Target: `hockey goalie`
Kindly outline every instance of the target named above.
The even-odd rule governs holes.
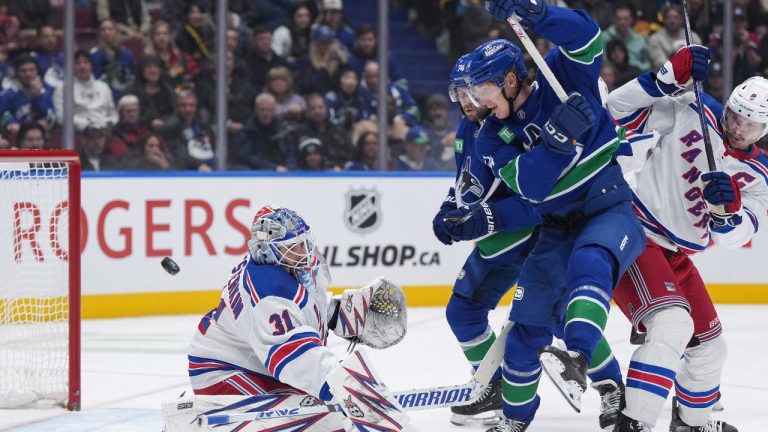
[[[252,223],[248,254],[232,270],[217,307],[202,318],[190,345],[189,372],[193,396],[163,403],[166,432],[215,430],[229,431],[299,430],[303,431],[402,430],[409,418],[380,380],[362,350],[356,350],[343,362],[325,345],[331,331],[355,344],[381,349],[397,344],[406,334],[406,312],[405,299],[401,288],[383,278],[378,278],[362,288],[346,290],[343,294],[329,299],[327,288],[331,278],[322,256],[316,252],[311,227],[294,211],[284,208],[266,206],[259,210]],[[253,411],[279,413],[274,417],[255,419]]]

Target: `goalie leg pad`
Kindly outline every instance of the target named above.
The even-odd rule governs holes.
[[[409,418],[392,394],[381,381],[373,369],[365,353],[357,349],[333,371],[327,379],[331,391],[349,420],[361,431],[375,430],[391,432],[400,431],[407,425]]]
[[[336,322],[333,328],[334,332],[341,337],[378,349],[386,348],[397,344],[406,335],[407,319],[407,312],[405,298],[402,288],[383,277],[379,277],[362,288],[346,290],[340,297],[337,312],[330,315],[337,316]]]

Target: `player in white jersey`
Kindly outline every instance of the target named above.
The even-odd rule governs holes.
[[[764,218],[768,207],[768,161],[754,143],[768,132],[768,79],[753,77],[738,86],[723,107],[707,94],[702,94],[707,130],[702,131],[694,94],[684,90],[689,79],[706,80],[709,54],[706,47],[692,45],[681,49],[656,73],[646,73],[609,94],[607,105],[610,112],[622,126],[639,135],[630,136],[633,156],[618,158],[634,194],[634,207],[643,224],[648,240],[646,249],[622,278],[614,294],[614,300],[639,333],[645,332],[645,341],[633,354],[626,380],[626,406],[613,432],[650,431],[673,385],[676,395],[670,432],[736,432],[736,428],[724,422],[709,420],[709,414],[718,397],[721,374],[727,353],[719,319],[700,275],[687,255],[703,251],[712,243],[727,247],[738,247],[748,242],[758,230],[759,219]],[[702,133],[707,133],[711,140],[716,170],[710,173]]]
[[[339,298],[329,299],[326,289],[331,280],[322,256],[316,253],[311,228],[297,213],[287,209],[267,207],[258,210],[251,227],[251,238],[248,242],[249,252],[232,271],[228,282],[223,289],[218,307],[203,317],[192,340],[189,353],[189,375],[195,395],[307,394],[328,402],[345,396],[344,389],[336,388],[328,377],[338,369],[339,359],[326,345],[329,331],[376,348],[384,348],[399,342],[405,334],[405,312],[404,297],[400,288],[381,278],[360,290],[348,290]],[[383,305],[387,310],[374,310],[376,305]]]

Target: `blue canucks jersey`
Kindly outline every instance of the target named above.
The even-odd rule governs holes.
[[[488,201],[497,202],[504,206],[504,211],[500,212],[505,218],[506,231],[496,233],[478,240],[477,246],[483,258],[495,262],[501,262],[527,254],[529,249],[528,244],[535,226],[540,222],[531,205],[521,199],[507,200],[512,194],[500,187]],[[471,205],[479,203],[486,194],[494,180],[494,174],[484,163],[476,148],[475,141],[480,127],[479,123],[469,121],[466,117],[462,117],[457,130],[454,146],[457,171],[455,187],[457,205]]]
[[[567,93],[578,92],[587,100],[596,116],[595,126],[578,137],[574,152],[568,155],[554,152],[541,144],[541,128],[550,118],[553,108],[561,103],[550,85],[540,73],[532,85],[532,92],[521,106],[515,108],[509,118],[501,120],[493,116],[486,121],[479,133],[477,147],[485,162],[512,190],[532,203],[539,214],[565,215],[574,211],[584,211],[583,206],[594,187],[608,181],[615,183],[620,175],[620,170],[613,157],[621,141],[621,130],[615,126],[607,111],[602,107],[598,81],[601,64],[602,38],[599,26],[583,11],[549,6],[546,19],[534,26],[535,30],[559,46],[545,55],[545,60]],[[623,188],[620,199],[630,199],[628,188]]]

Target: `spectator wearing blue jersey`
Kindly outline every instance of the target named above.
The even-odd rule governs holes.
[[[348,52],[352,52],[354,50],[355,38],[354,31],[344,23],[343,4],[342,0],[324,0],[322,3],[322,23],[331,28],[335,33],[336,38],[338,39]]]
[[[186,91],[179,94],[176,101],[176,113],[166,120],[162,130],[171,150],[173,157],[182,169],[202,171],[212,171],[215,165],[214,134],[210,124],[210,120],[204,111],[200,110],[197,96],[192,91]]]
[[[15,63],[16,79],[12,82],[11,86],[0,94],[0,111],[2,111],[2,123],[4,128],[14,133],[18,131],[22,124],[32,122],[40,122],[45,128],[52,126],[55,121],[55,113],[52,98],[53,90],[41,80],[36,62],[29,56],[20,56]]]
[[[332,122],[349,133],[352,129],[355,123],[366,118],[371,114],[364,111],[362,98],[360,94],[360,81],[356,72],[349,67],[341,68],[335,88],[325,94],[325,99],[329,112],[329,116]]]
[[[133,53],[122,44],[115,22],[110,19],[104,19],[99,25],[98,45],[90,50],[90,54],[94,77],[106,83],[112,90],[114,99],[117,100],[132,83],[135,77],[135,66]]]
[[[63,80],[63,65],[64,59],[63,52],[58,50],[58,40],[55,30],[52,26],[46,25],[39,28],[37,32],[36,50],[30,53],[38,65],[40,76],[43,78],[44,82],[54,89],[58,88],[61,84]]]
[[[420,123],[421,114],[419,109],[409,90],[405,87],[397,83],[388,82],[388,94],[395,100],[396,112],[405,122],[409,127]],[[363,103],[364,110],[369,113],[375,114],[377,110],[377,100],[379,80],[379,64],[374,61],[369,61],[365,66],[363,74],[363,79],[360,88],[360,93]]]

